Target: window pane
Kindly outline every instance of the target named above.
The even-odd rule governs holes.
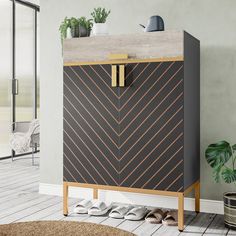
[[[12,5],[11,1],[5,0],[0,0],[0,30],[1,34],[0,41],[0,157],[8,156],[11,155],[11,150],[9,146],[9,139],[11,123],[11,82],[12,72],[11,74],[12,69],[11,64],[12,66],[12,30],[11,32],[12,26],[12,9],[11,5]]]

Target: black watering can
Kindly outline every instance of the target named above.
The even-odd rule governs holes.
[[[163,31],[164,31],[164,22],[162,18],[160,16],[156,15],[157,16],[151,16],[148,21],[148,23],[146,27],[144,25],[140,24],[141,27],[143,27],[145,32]]]

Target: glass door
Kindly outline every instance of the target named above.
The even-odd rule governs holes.
[[[10,149],[9,140],[13,123],[15,122],[30,121],[33,119],[38,117],[39,100],[38,85],[38,55],[37,51],[38,47],[38,18],[39,6],[22,0],[0,0],[0,28],[1,32],[0,43],[1,47],[0,60],[1,61],[0,66],[0,159],[19,155]]]
[[[9,146],[9,135],[11,131],[12,114],[11,99],[11,91],[12,69],[12,3],[7,0],[0,0],[0,29],[1,33],[0,42],[0,157],[5,157],[11,155],[11,150]]]
[[[34,10],[26,6],[20,4],[16,4],[15,13],[15,79],[17,79],[18,84],[18,88],[17,94],[15,98],[15,104],[16,108],[15,113],[15,121],[31,121],[34,117],[34,77],[35,67],[34,59],[35,61],[34,48]]]

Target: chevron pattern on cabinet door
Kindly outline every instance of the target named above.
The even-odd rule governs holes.
[[[64,67],[64,181],[105,185],[108,185],[119,186],[119,92],[117,88],[111,88],[111,65],[95,65],[91,66],[87,65],[85,66],[68,66]]]
[[[170,62],[156,63],[132,63],[126,65],[126,88],[111,88],[111,65],[101,65],[64,67],[64,181],[108,185],[172,191],[183,191],[183,62]]]
[[[164,62],[160,63],[150,63],[126,64],[126,88],[120,88],[120,153],[119,157],[120,163],[120,186],[149,189],[153,189],[171,191],[183,191],[183,119],[184,115],[183,110],[183,62]]]

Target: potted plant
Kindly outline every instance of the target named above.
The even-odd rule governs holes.
[[[108,12],[105,8],[97,7],[99,8],[94,8],[94,10],[91,14],[91,17],[92,15],[94,21],[93,32],[94,35],[104,35],[108,34],[108,27],[106,23],[107,18],[110,13],[110,9]]]
[[[70,19],[70,25],[71,35],[73,38],[78,37],[79,37],[79,20],[74,17],[73,17],[71,18]]]
[[[62,43],[65,38],[86,37],[90,36],[90,33],[93,25],[92,20],[93,19],[88,19],[87,21],[86,17],[81,17],[77,19],[78,18],[73,17],[69,18],[65,17],[65,18],[62,22],[59,29],[60,30],[61,38]]]
[[[79,25],[79,37],[86,37],[90,36],[91,31],[93,26],[92,19],[88,19],[87,21],[86,17],[81,17],[78,19]]]
[[[236,160],[236,144],[232,145],[225,141],[221,141],[214,144],[210,144],[206,150],[205,155],[206,159],[208,163],[213,169],[213,174],[216,182],[219,182],[222,178],[225,183],[229,184],[232,183],[236,183],[236,168],[235,164]],[[236,191],[234,192],[226,192],[223,197],[224,201],[224,207],[225,225],[230,228],[236,229]]]
[[[71,27],[70,23],[70,19],[69,19],[66,17],[65,17],[61,24],[59,28],[61,39],[62,43],[64,39],[67,38],[71,38],[71,32],[70,27]]]

